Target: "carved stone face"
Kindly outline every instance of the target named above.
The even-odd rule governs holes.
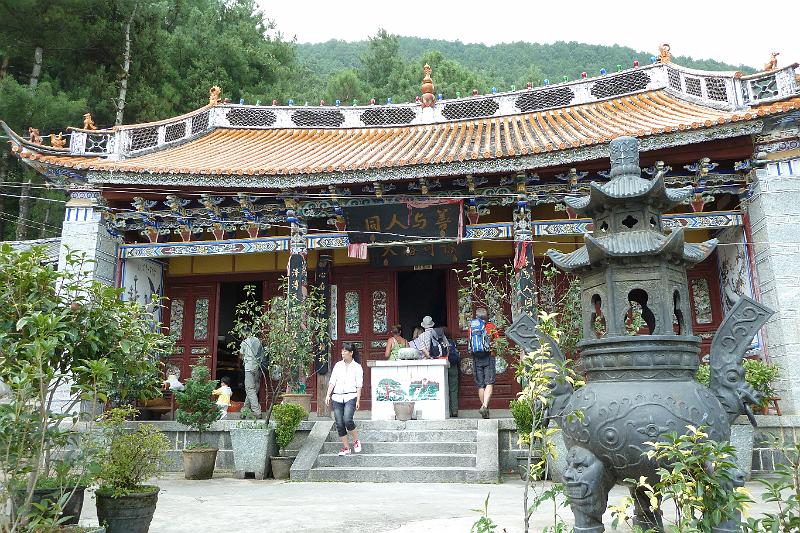
[[[596,498],[602,498],[605,492],[602,487],[604,475],[604,464],[591,452],[581,447],[574,447],[569,450],[567,457],[567,467],[563,476],[568,494],[574,504],[585,504]]]

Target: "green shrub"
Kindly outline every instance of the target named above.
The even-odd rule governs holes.
[[[140,490],[144,481],[158,476],[162,471],[167,457],[166,453],[170,446],[167,437],[153,424],[139,424],[134,431],[126,428],[126,419],[136,412],[131,408],[118,408],[107,412],[100,424],[100,434],[96,458],[98,466],[96,477],[102,491],[117,497]]]
[[[276,439],[278,447],[281,450],[286,448],[293,439],[295,431],[308,414],[301,405],[282,403],[274,406],[272,416],[276,424]]]
[[[530,435],[532,431],[533,417],[531,406],[529,401],[525,398],[521,398],[517,400],[512,400],[509,404],[509,408],[515,421],[520,445],[525,445],[529,443]]]
[[[202,359],[198,365],[192,366],[190,379],[186,381],[184,391],[176,392],[176,402],[178,406],[176,413],[177,421],[194,429],[199,432],[199,448],[203,447],[203,434],[215,421],[219,420],[221,413],[212,398],[212,393],[217,385],[217,380],[210,380],[210,371]]]

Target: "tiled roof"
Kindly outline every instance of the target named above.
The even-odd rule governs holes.
[[[44,153],[33,149],[28,145],[15,145],[11,148],[23,159],[80,170],[226,175],[288,175],[380,169],[438,163],[500,159],[607,143],[614,137],[625,135],[641,137],[707,128],[712,126],[741,121],[800,108],[800,98],[796,97],[775,103],[737,111],[720,110],[683,100],[663,90],[654,90],[596,102],[542,111],[497,117],[420,125],[366,128],[314,129],[287,128],[267,129],[218,128],[203,136],[185,143],[122,160]]]
[[[11,246],[11,248],[21,252],[26,251],[35,246],[43,247],[46,256],[45,263],[46,264],[56,265],[58,263],[61,239],[60,237],[53,238],[15,241],[7,241],[5,242]]]

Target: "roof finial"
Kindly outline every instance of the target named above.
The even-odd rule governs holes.
[[[31,127],[28,128],[29,137],[29,141],[32,143],[38,144],[42,144],[42,138],[40,135],[39,129]]]
[[[429,64],[426,63],[423,68],[424,76],[421,87],[422,97],[422,107],[433,107],[436,101],[436,97],[434,93],[434,85],[431,78],[432,70]]]
[[[764,69],[765,71],[769,71],[776,70],[778,65],[777,58],[779,54],[779,52],[772,52],[770,61],[765,65]]]
[[[209,91],[209,106],[216,106],[220,101],[221,88],[218,86],[212,86]]]
[[[97,128],[94,122],[93,121],[91,113],[86,112],[83,116],[84,118],[83,129],[88,130],[96,130]]]
[[[663,64],[671,63],[672,61],[670,50],[671,46],[667,43],[663,43],[659,48],[658,63]]]
[[[51,142],[51,146],[57,148],[65,148],[67,140],[63,138],[62,131],[57,134],[51,134],[50,140]]]

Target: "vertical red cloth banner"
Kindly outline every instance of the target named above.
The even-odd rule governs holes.
[[[514,267],[515,271],[519,271],[526,266],[527,250],[530,243],[526,241],[523,241],[516,243],[515,250]]]
[[[463,199],[454,199],[442,198],[440,199],[420,200],[406,201],[405,203],[408,209],[408,223],[410,226],[412,208],[425,208],[437,205],[454,204],[459,204],[459,217],[458,224],[457,243],[461,243],[463,239]]]

